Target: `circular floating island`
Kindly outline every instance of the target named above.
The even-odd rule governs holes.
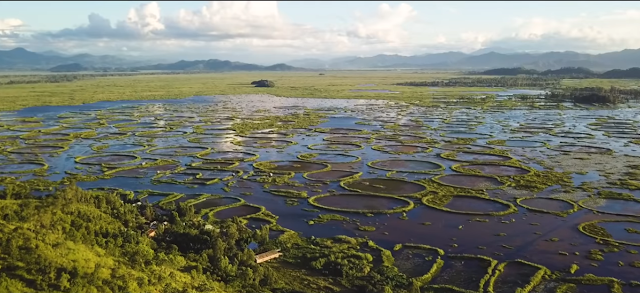
[[[577,211],[580,208],[572,201],[560,198],[542,197],[523,197],[516,199],[517,204],[528,210],[539,212],[552,214],[564,217]]]
[[[592,133],[576,132],[571,132],[561,131],[559,132],[551,132],[550,134],[554,136],[565,138],[578,139],[591,139],[595,138],[595,135],[591,134]]]
[[[488,134],[471,132],[455,131],[450,131],[452,132],[447,132],[443,133],[443,136],[451,138],[459,138],[478,139],[485,139],[493,137],[493,135]]]
[[[627,198],[606,198],[590,197],[578,201],[579,206],[596,212],[624,216],[633,216],[637,217],[640,216],[640,199],[634,198],[633,197]]]
[[[244,162],[253,161],[259,158],[259,155],[254,153],[238,151],[217,151],[204,154],[198,154],[197,157],[204,160],[215,161],[233,161]]]
[[[424,205],[444,211],[454,213],[476,215],[484,215],[501,216],[511,214],[517,212],[518,210],[512,203],[499,199],[485,196],[473,195],[458,194],[456,195],[435,195],[424,197],[422,201]]]
[[[239,135],[242,137],[258,139],[268,138],[272,139],[285,138],[292,137],[293,135],[294,134],[279,132],[254,132],[256,133],[252,133],[245,135]]]
[[[124,152],[138,152],[146,149],[149,146],[142,144],[110,144],[108,145],[94,145],[91,147],[94,151],[101,152],[113,153]]]
[[[277,140],[255,139],[250,139],[246,140],[236,140],[232,141],[232,143],[239,146],[259,148],[279,148],[277,149],[285,148],[298,143],[290,140]]]
[[[256,215],[264,211],[264,208],[260,206],[245,203],[245,204],[235,206],[231,206],[214,210],[208,214],[213,218],[219,220],[224,220],[229,219],[234,217],[243,218]]]
[[[363,129],[349,128],[314,128],[314,131],[323,133],[332,134],[351,135],[358,134],[362,134],[367,132],[368,131]]]
[[[152,148],[146,151],[148,153],[154,155],[170,156],[197,155],[209,152],[211,151],[211,148],[198,146],[166,146],[162,147],[158,147]]]
[[[442,153],[440,156],[445,159],[464,162],[482,163],[489,162],[505,162],[513,160],[515,158],[505,155],[491,154],[478,152],[465,151],[461,152],[452,152]]]
[[[547,143],[539,141],[527,140],[509,139],[507,140],[496,140],[488,141],[487,144],[507,147],[530,148],[544,147],[548,146]]]
[[[330,166],[328,164],[322,163],[302,161],[263,161],[254,163],[253,166],[258,169],[267,171],[288,172],[315,172],[323,170],[325,171],[330,169]]]
[[[478,163],[476,164],[473,163],[469,164],[460,164],[452,166],[452,170],[463,173],[471,174],[475,174],[479,173],[483,175],[504,176],[509,176],[526,175],[531,174],[534,170],[526,168],[517,166],[513,166],[496,163]]]
[[[33,146],[26,146],[11,148],[7,150],[9,153],[24,154],[44,154],[59,153],[68,150],[68,146],[56,145],[35,145]]]
[[[319,171],[304,173],[303,176],[304,178],[315,181],[338,181],[357,178],[362,175],[362,172],[358,172],[345,170],[333,170],[323,171]]]
[[[167,138],[180,137],[185,135],[189,133],[185,131],[179,131],[171,130],[173,131],[155,130],[151,130],[149,131],[145,131],[136,133],[135,135],[139,137],[152,138]]]
[[[396,196],[381,195],[362,193],[331,193],[314,196],[307,200],[312,205],[319,208],[343,212],[364,213],[387,213],[385,214],[404,212],[411,210],[414,206],[413,201]]]
[[[324,138],[325,141],[341,143],[361,143],[368,142],[372,139],[369,137],[360,136],[346,135],[335,135],[333,136],[328,136]]]
[[[477,152],[490,151],[495,149],[494,147],[482,145],[464,144],[443,143],[438,146],[437,147],[437,148],[445,150],[458,151],[468,151]]]
[[[388,145],[376,145],[372,146],[372,149],[392,154],[413,154],[423,152],[431,152],[432,150],[431,148],[424,146],[415,145],[399,144],[390,144]]]
[[[201,136],[199,137],[193,137],[187,138],[187,141],[192,143],[211,144],[221,143],[230,142],[234,139],[230,137],[218,136]]]
[[[134,163],[141,160],[139,156],[131,154],[98,154],[94,155],[86,156],[76,158],[75,162],[81,164],[100,165],[125,165],[129,164]]]
[[[362,159],[359,157],[354,155],[331,153],[305,153],[297,156],[298,159],[305,161],[320,163],[334,164],[347,163],[352,163],[360,161]]]
[[[631,233],[636,231],[640,231],[640,220],[624,219],[602,219],[581,223],[577,228],[583,233],[588,236],[602,240],[605,240],[621,244],[640,246],[640,233]]]
[[[442,164],[435,162],[428,161],[422,160],[414,160],[392,159],[388,159],[386,160],[378,160],[367,163],[370,167],[382,170],[391,171],[414,173],[434,173],[439,172],[444,170],[445,168]]]
[[[383,178],[366,178],[364,179],[359,179],[345,180],[340,182],[340,185],[347,190],[358,192],[375,194],[399,196],[411,196],[418,195],[427,190],[426,186],[420,183],[416,182],[399,179]]]
[[[194,169],[216,170],[217,169],[230,169],[238,166],[240,162],[222,161],[203,161],[201,162],[195,162],[188,165]]]
[[[321,143],[317,144],[312,144],[307,147],[312,150],[329,151],[351,151],[360,150],[364,148],[361,144],[351,143]]]
[[[412,135],[390,134],[378,134],[371,137],[377,140],[392,141],[403,143],[410,143],[433,142],[434,140],[426,136]]]
[[[0,174],[12,174],[10,173],[16,174],[33,173],[46,170],[48,166],[45,162],[31,161],[21,161],[23,162],[7,163],[0,163]]]
[[[485,175],[465,174],[445,174],[443,175],[439,175],[431,179],[435,181],[435,182],[452,187],[469,189],[478,190],[482,190],[499,189],[505,186],[507,184],[498,178],[494,176]]]
[[[611,149],[603,147],[583,145],[571,144],[562,144],[560,145],[553,146],[549,148],[556,151],[566,152],[579,153],[605,154],[613,154],[614,151]]]

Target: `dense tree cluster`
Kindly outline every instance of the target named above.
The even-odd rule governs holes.
[[[640,89],[628,88],[620,88],[611,86],[610,88],[600,87],[567,88],[560,90],[551,91],[545,94],[545,99],[553,101],[564,102],[584,103],[607,104],[616,104],[628,102],[630,100],[636,100],[640,99]]]
[[[615,69],[600,73],[594,71],[590,69],[582,67],[564,67],[559,69],[540,71],[533,69],[527,69],[523,67],[516,67],[512,68],[499,68],[478,72],[469,72],[473,75],[517,76],[521,75],[534,76],[543,76],[563,78],[591,78],[614,79],[640,79],[640,68],[636,67],[630,68],[625,70],[621,69]]]

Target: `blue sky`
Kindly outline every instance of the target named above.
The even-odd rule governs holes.
[[[640,34],[635,31],[640,25],[640,2],[609,1],[591,2],[526,2],[522,1],[454,2],[425,1],[417,2],[350,1],[322,2],[243,2],[226,3],[221,1],[149,2],[136,1],[104,2],[97,1],[87,2],[20,2],[0,1],[0,50],[18,46],[37,51],[51,50],[73,53],[121,54],[172,57],[187,54],[196,58],[229,58],[264,62],[292,58],[319,57],[326,58],[349,55],[373,55],[381,53],[391,53],[407,55],[454,50],[468,52],[486,47],[504,47],[524,51],[572,50],[586,52],[601,52],[640,47]]]

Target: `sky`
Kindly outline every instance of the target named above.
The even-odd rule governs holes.
[[[499,1],[474,2],[428,1],[413,2],[347,1],[322,2],[308,1],[174,1],[152,2],[124,1],[43,2],[33,1],[0,1],[0,49],[4,50],[19,47],[38,52],[52,50],[67,54],[87,53],[137,57],[193,60],[198,59],[226,59],[236,61],[270,64],[296,59],[313,58],[325,59],[346,56],[371,56],[379,54],[415,55],[451,51],[471,52],[479,49],[498,47],[522,51],[570,51],[597,53],[640,48],[640,1],[613,1],[553,2]]]

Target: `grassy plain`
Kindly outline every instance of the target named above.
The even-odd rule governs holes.
[[[100,77],[79,80],[71,82],[53,83],[9,84],[0,85],[0,111],[14,110],[32,106],[69,105],[106,101],[166,99],[185,98],[198,95],[220,95],[269,94],[288,97],[310,98],[380,99],[406,101],[424,100],[438,96],[458,96],[477,91],[498,91],[502,89],[470,87],[436,88],[401,86],[393,85],[401,82],[439,80],[462,76],[462,73],[450,72],[392,71],[329,71],[322,74],[318,72],[251,72],[139,75],[134,74],[126,76]],[[631,87],[640,86],[639,80],[620,80],[582,79],[582,80],[564,80],[562,85],[583,87],[588,86],[608,86]],[[259,79],[267,79],[275,81],[276,88],[255,88],[249,82]],[[5,83],[9,80],[37,78],[37,75],[6,75],[0,75],[0,83]],[[354,89],[369,90],[381,89],[400,92],[390,93],[350,91]],[[372,84],[376,86],[358,87]]]

